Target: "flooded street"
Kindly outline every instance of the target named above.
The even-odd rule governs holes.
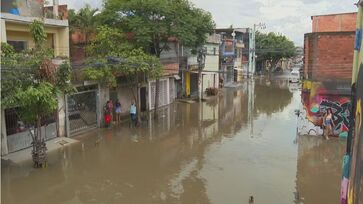
[[[228,204],[247,203],[250,196],[254,197],[255,203],[267,204],[300,203],[312,204],[331,203],[339,203],[342,157],[345,150],[345,141],[335,138],[327,141],[317,136],[296,136],[297,126],[297,117],[294,112],[301,105],[300,91],[283,80],[270,81],[261,79],[246,82],[239,87],[224,89],[219,97],[200,103],[186,103],[178,102],[163,108],[158,120],[145,122],[140,128],[130,129],[127,123],[108,129],[97,129],[76,137],[80,142],[49,153],[49,167],[44,169],[33,169],[31,161],[16,164],[3,161],[1,190],[2,194],[2,203],[30,204],[43,203],[62,203],[67,204],[90,203],[184,203],[188,204],[199,203]]]

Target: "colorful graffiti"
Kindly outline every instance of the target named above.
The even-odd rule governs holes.
[[[303,83],[302,96],[302,103],[300,118],[298,122],[298,133],[301,135],[320,135],[323,133],[322,126],[323,121],[323,117],[327,110],[327,109],[331,109],[333,113],[333,120],[335,125],[333,131],[335,136],[347,137],[349,129],[349,124],[350,110],[351,104],[349,94],[349,90],[345,92],[339,93],[332,92],[324,87],[331,86],[320,82],[313,82],[307,81]]]
[[[357,95],[356,99],[355,116],[355,126],[352,146],[351,147],[351,155],[347,155],[347,157],[350,157],[350,170],[348,167],[348,174],[343,176],[343,180],[348,179],[348,185],[344,186],[342,184],[342,191],[347,188],[348,194],[341,194],[341,201],[345,201],[342,203],[354,204],[358,204],[363,202],[363,170],[362,172],[363,166],[363,128],[362,124],[363,118],[363,114],[362,110],[363,104],[363,69],[361,69],[358,75],[357,92],[356,90]]]

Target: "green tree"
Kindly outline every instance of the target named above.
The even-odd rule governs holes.
[[[19,53],[15,53],[11,46],[2,42],[1,51],[1,55],[2,59],[1,64],[1,88],[2,86],[1,102],[4,108],[9,108],[18,107],[18,113],[22,121],[26,122],[34,127],[34,133],[30,132],[33,140],[32,144],[33,148],[32,155],[35,166],[39,167],[46,164],[46,148],[44,135],[41,131],[42,121],[57,110],[57,95],[74,90],[70,84],[71,70],[69,63],[63,64],[58,68],[50,62],[53,56],[53,52],[45,47],[44,43],[46,39],[46,35],[44,31],[44,24],[40,21],[35,21],[30,25],[30,29],[36,48]]]
[[[267,34],[258,32],[256,32],[256,47],[257,63],[264,63],[267,61],[271,62],[272,68],[275,68],[278,62],[283,58],[288,58],[292,57],[296,55],[295,51],[295,47],[294,43],[285,36],[276,34],[272,32],[271,32]]]
[[[69,17],[69,22],[70,30],[72,33],[76,31],[80,31],[84,36],[85,38],[85,44],[87,45],[89,44],[91,35],[94,34],[98,24],[97,21],[96,13],[99,9],[94,9],[88,4],[87,4],[77,12],[73,10],[72,9],[68,11]]]
[[[104,6],[104,10],[100,16],[100,21],[112,27],[117,28],[124,32],[129,34],[130,43],[137,47],[141,47],[146,52],[160,58],[162,51],[170,49],[168,46],[168,42],[171,37],[176,38],[182,44],[187,47],[193,48],[197,48],[205,44],[207,38],[207,34],[212,32],[215,26],[210,13],[196,7],[187,0],[106,0]],[[159,78],[156,79],[155,112],[158,108],[159,82]]]
[[[141,48],[136,48],[128,42],[127,37],[118,29],[102,26],[98,28],[95,37],[87,48],[90,58],[88,62],[88,67],[84,71],[86,79],[96,81],[104,86],[111,87],[115,87],[117,84],[117,77],[122,76],[126,77],[131,84],[130,88],[132,89],[133,96],[135,101],[138,102],[138,95],[135,94],[134,87],[138,91],[139,77],[140,74],[144,74],[150,78],[160,77],[162,74],[162,66],[159,59],[152,55],[145,53]],[[136,103],[138,110],[139,108],[139,103]]]

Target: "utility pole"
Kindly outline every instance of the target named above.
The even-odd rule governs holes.
[[[202,75],[202,70],[204,69],[205,63],[206,53],[206,49],[207,48],[203,47],[199,49],[198,50],[197,58],[198,66],[198,97],[199,101],[201,101],[203,96]]]
[[[254,31],[250,29],[249,30],[249,59],[247,73],[247,78],[250,78],[250,74],[252,71],[252,61],[253,61],[252,57],[253,51],[252,52],[253,48],[253,42],[254,44],[253,37],[253,33]]]
[[[255,39],[256,29],[256,25],[255,23],[253,28],[252,35],[252,42],[253,40],[252,49],[252,65],[251,76],[252,78],[255,74],[256,56],[256,52]]]
[[[264,23],[260,23],[258,24],[254,24],[252,30],[249,34],[249,64],[247,74],[248,77],[253,77],[255,73],[256,63],[256,47],[255,42],[256,30],[258,27],[265,30],[266,26]]]

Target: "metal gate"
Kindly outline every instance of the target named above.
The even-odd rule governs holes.
[[[168,87],[169,80],[167,79],[160,79],[159,84],[159,98],[158,96],[159,102],[159,107],[169,104],[169,85]],[[154,109],[155,105],[155,99],[156,83],[154,80],[152,83],[151,81],[149,85],[150,91],[149,89],[150,96],[149,94],[150,99],[149,100],[150,110]]]
[[[96,90],[86,91],[80,92],[67,96],[67,130],[70,135],[92,128],[97,127],[97,94]]]
[[[10,108],[4,110],[5,120],[7,139],[8,151],[9,153],[13,152],[30,147],[31,147],[32,139],[30,135],[29,130],[35,128],[30,124],[28,124],[22,121],[20,117],[19,118],[18,108]],[[57,128],[56,119],[58,113],[56,111],[55,113],[43,118],[41,122],[41,130],[43,138],[47,141],[54,138],[58,136],[57,132]]]

